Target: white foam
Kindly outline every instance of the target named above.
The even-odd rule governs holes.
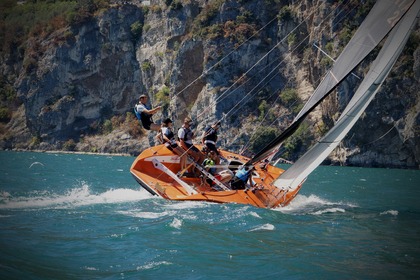
[[[332,202],[321,198],[313,194],[309,196],[301,195],[299,194],[292,200],[290,204],[284,207],[279,207],[273,210],[279,211],[283,213],[299,213],[320,214],[332,212],[345,212],[345,207],[349,207],[353,208],[358,206],[357,205],[345,202]],[[316,210],[316,212],[313,211]]]
[[[109,190],[103,193],[95,194],[91,193],[89,186],[85,183],[80,187],[73,188],[63,194],[59,194],[43,191],[32,192],[25,196],[15,197],[10,196],[3,197],[2,202],[0,205],[0,209],[13,209],[36,208],[48,208],[52,207],[57,208],[70,208],[74,207],[98,204],[108,204],[130,202],[142,200],[150,198],[150,194],[143,190],[137,190],[122,188]]]
[[[131,210],[133,211],[118,211],[118,213],[129,216],[138,218],[149,219],[155,219],[168,215],[169,213],[165,211],[157,213],[155,212],[146,212],[135,210]]]
[[[381,212],[380,215],[389,215],[387,214],[394,216],[398,216],[399,212],[396,210],[386,210],[388,211]]]
[[[250,215],[257,218],[261,218],[261,216],[256,213],[257,212],[252,211],[248,213],[250,214]]]
[[[182,201],[171,204],[168,204],[164,206],[167,208],[177,210],[186,209],[199,208],[203,208],[207,207],[207,204],[202,202],[188,201]]]
[[[164,265],[171,265],[172,263],[164,261],[159,261],[161,262],[151,262],[142,266],[137,267],[138,272],[140,270],[147,270],[152,269],[159,266]]]
[[[345,211],[345,209],[339,208],[328,208],[326,209],[317,211],[311,214],[316,215],[321,215],[327,213],[335,213],[339,212],[344,213]]]
[[[182,220],[175,218],[174,218],[170,225],[172,227],[178,229],[180,229],[182,225]]]
[[[275,229],[275,226],[271,224],[265,224],[263,225],[262,225],[250,230],[250,232],[254,231],[258,231],[262,230],[271,231]]]
[[[34,162],[28,167],[31,168],[35,165],[38,165],[43,166],[45,165],[40,162]]]

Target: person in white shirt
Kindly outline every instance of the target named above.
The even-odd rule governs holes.
[[[204,159],[204,154],[202,154],[198,148],[193,145],[193,140],[195,136],[193,131],[191,129],[192,120],[188,117],[187,116],[184,120],[184,124],[182,126],[178,131],[178,136],[181,147],[185,149],[188,153],[196,162],[201,164]]]
[[[158,106],[152,109],[150,109],[150,108],[147,104],[148,97],[144,94],[140,96],[138,105],[136,103],[135,110],[136,116],[139,118],[142,123],[143,127],[147,130],[159,131],[160,129],[160,125],[154,123],[152,117],[155,113],[161,109],[161,106]]]

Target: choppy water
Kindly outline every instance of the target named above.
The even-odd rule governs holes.
[[[140,188],[128,172],[134,158],[84,155],[0,152],[0,279],[281,279],[414,279],[420,276],[420,170],[373,169],[334,167],[320,167],[309,177],[298,196],[288,207],[275,210],[260,209],[244,205],[180,202],[172,202],[153,197]]]

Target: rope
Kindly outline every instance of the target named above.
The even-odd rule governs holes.
[[[225,117],[230,113],[234,113],[240,109],[239,104],[237,104],[227,113]],[[307,39],[309,35],[302,40],[295,47],[292,51],[293,52]],[[356,8],[354,7],[347,12],[343,18],[344,18]],[[281,63],[283,63],[285,59],[283,59],[275,68],[274,70],[280,67]],[[249,140],[248,142],[244,147],[242,150],[244,150],[249,147]],[[326,17],[326,18],[323,22],[326,20],[332,15],[333,11]],[[236,141],[239,136],[239,135],[230,143],[233,144],[235,140]],[[267,78],[273,71],[271,71],[263,80]],[[249,94],[249,93],[242,99],[243,101]],[[274,78],[273,76],[265,85]],[[352,1],[348,1],[346,5],[344,6],[346,6]],[[334,24],[334,26],[338,24],[341,20]],[[254,130],[253,134],[255,134],[257,130]],[[336,17],[340,15],[341,11],[340,12],[340,13],[336,15]],[[270,126],[274,124],[275,120],[270,125]],[[256,87],[255,87],[250,91],[252,92]],[[287,38],[290,34],[290,33],[285,37]],[[320,77],[318,80],[322,79]],[[290,107],[294,105],[293,103]],[[261,84],[261,82],[257,85]],[[235,109],[235,107],[239,107],[237,108]],[[307,47],[309,44],[308,42]],[[261,120],[260,125],[262,122]]]
[[[203,77],[208,74],[209,71],[216,67],[220,65],[222,61],[223,61],[232,54],[239,48],[249,41],[255,36],[262,30],[264,29],[276,19],[277,19],[277,16],[276,16],[272,19],[265,25],[258,30],[256,31],[248,38],[243,42],[233,49],[233,50],[223,57],[207,70],[206,70],[198,77],[181,90],[178,93],[174,94],[174,97],[176,97],[183,92],[193,84]]]
[[[305,17],[305,19],[291,31],[262,57],[227,89],[212,102],[207,107],[204,111],[197,115],[197,119],[201,117],[205,113],[216,103],[220,102],[228,96],[228,93],[231,94],[243,86],[243,85],[252,79],[249,79],[229,93],[230,90],[236,85],[262,61],[265,59],[281,44],[294,32],[315,13],[315,9],[312,13]],[[242,43],[236,47],[207,70],[206,70],[198,77],[177,93],[173,94],[172,97],[176,97],[216,67],[220,65],[222,61],[223,61],[259,33],[275,20],[277,19],[277,15],[265,25],[253,34]],[[284,57],[268,74],[241,99],[242,100],[227,112],[219,121],[221,121],[229,115],[235,113],[246,104],[241,104],[243,100],[244,100],[266,80],[272,74],[276,71],[285,60]],[[302,45],[305,40],[310,36],[308,35],[296,45],[292,52]],[[319,25],[327,20],[337,9],[333,9],[330,13]],[[275,63],[279,59],[276,59],[265,66],[260,72]],[[264,85],[268,84],[275,76],[274,74]],[[356,8],[355,7],[349,10],[343,18]],[[350,4],[351,0],[350,0],[345,4],[339,4],[345,6]],[[339,23],[343,19],[340,19],[334,26]],[[334,17],[339,17],[341,12]],[[268,113],[267,113],[263,120],[264,120]],[[238,139],[236,138],[232,143]],[[188,152],[186,151],[183,155],[184,155]]]

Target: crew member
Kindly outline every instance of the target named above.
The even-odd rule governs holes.
[[[178,131],[178,136],[181,147],[185,149],[188,153],[197,163],[201,163],[204,159],[204,155],[200,152],[198,148],[193,145],[194,134],[191,128],[192,121],[190,117],[186,117],[182,126]]]
[[[152,109],[150,109],[150,108],[147,104],[148,97],[144,94],[140,96],[138,105],[137,103],[134,110],[135,112],[137,117],[142,123],[143,127],[147,130],[159,131],[160,130],[160,126],[159,125],[154,123],[152,119],[152,117],[155,113],[161,109],[161,106],[158,106]]]
[[[162,126],[160,132],[163,142],[168,149],[172,151],[176,154],[180,156],[180,160],[181,170],[184,170],[187,166],[187,159],[186,155],[185,150],[180,147],[175,139],[175,136],[172,127],[173,121],[169,118],[168,118],[163,121]]]
[[[220,121],[219,121],[209,126],[211,127],[207,127],[203,133],[202,138],[202,144],[206,146],[209,151],[213,151],[217,154],[215,155],[219,155],[219,153],[216,147],[216,143],[218,138],[217,132],[220,127]]]
[[[245,189],[246,187],[246,183],[248,180],[251,188],[253,187],[252,176],[252,172],[255,168],[255,167],[251,165],[252,166],[242,166],[244,167],[238,169],[230,184],[231,184],[231,188],[234,190],[238,190]]]

